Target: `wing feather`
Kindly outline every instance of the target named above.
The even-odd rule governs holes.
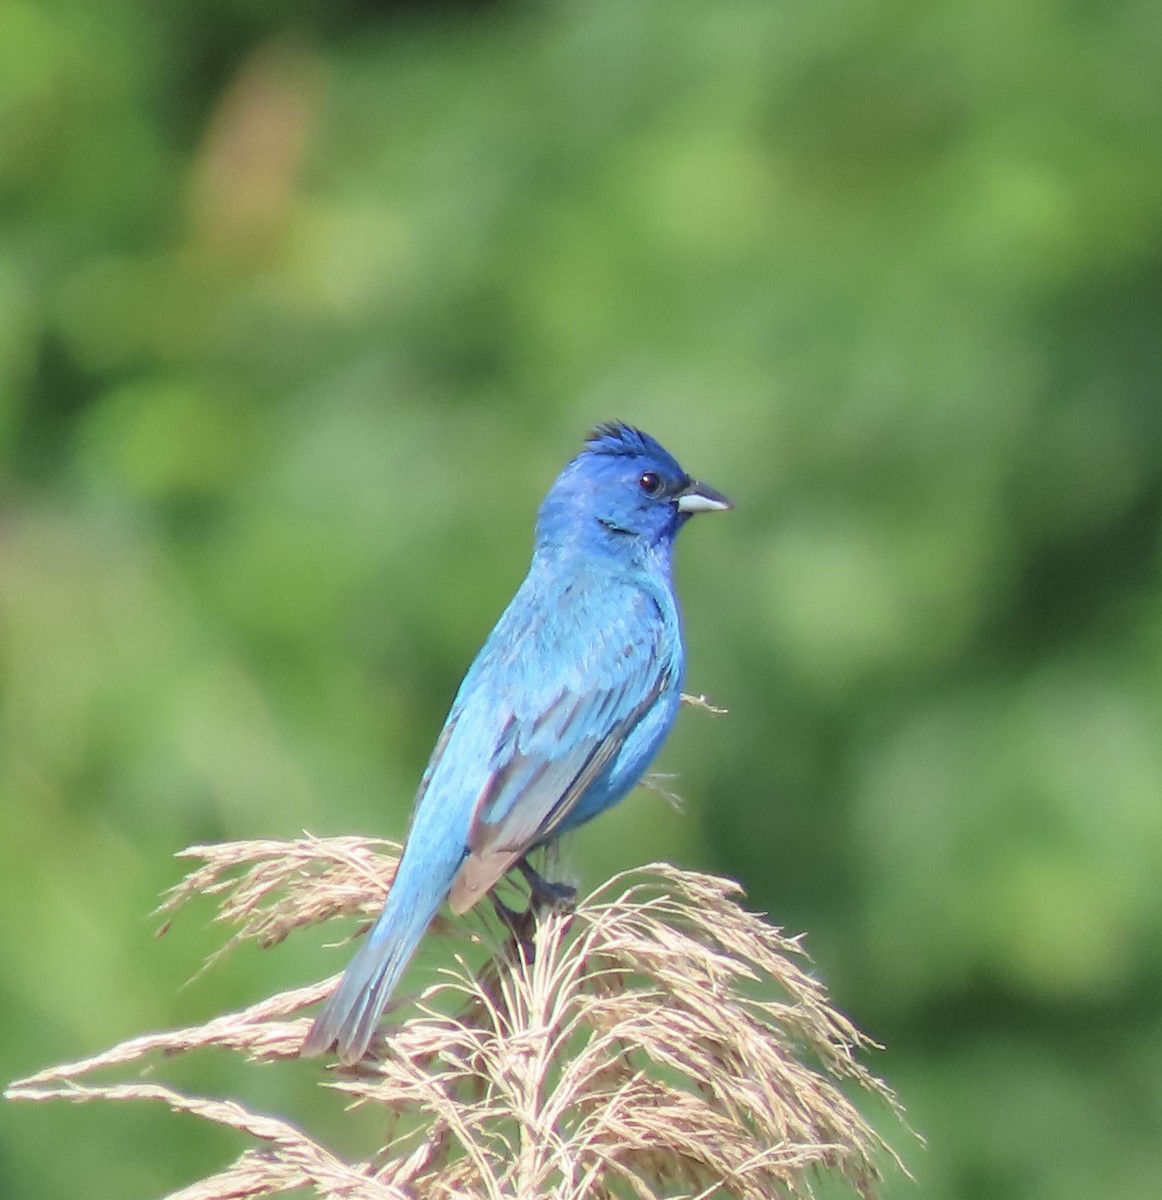
[[[467,842],[467,855],[453,883],[449,898],[453,911],[462,912],[471,907],[531,848],[551,838],[580,800],[610,766],[633,730],[673,683],[670,662],[657,663],[658,636],[654,633],[630,655],[616,655],[606,664],[605,683],[582,693],[562,688],[536,713],[515,721],[505,741],[506,757],[495,765],[473,808]]]

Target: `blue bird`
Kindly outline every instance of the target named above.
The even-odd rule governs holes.
[[[525,873],[536,901],[568,890],[543,881],[525,860],[529,852],[588,820],[617,802],[638,782],[670,730],[678,711],[684,659],[681,624],[671,573],[673,539],[691,515],[733,507],[721,493],[692,479],[656,440],[631,426],[615,422],[599,425],[553,484],[539,510],[530,571],[472,664],[459,689],[421,781],[403,854],[381,915],[307,1035],[301,1053],[320,1054],[337,1043],[339,1060],[350,1065],[364,1056],[388,999],[440,905],[446,900],[455,914],[468,910],[514,867]]]

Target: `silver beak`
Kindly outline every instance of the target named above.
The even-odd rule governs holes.
[[[692,481],[676,495],[676,505],[680,512],[689,514],[728,510],[734,507],[733,503],[724,495],[706,484],[696,481]]]

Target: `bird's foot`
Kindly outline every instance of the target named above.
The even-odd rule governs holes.
[[[530,965],[535,961],[535,941],[538,919],[543,911],[572,911],[576,898],[576,888],[566,884],[551,882],[544,878],[523,858],[517,865],[530,887],[529,902],[524,911],[517,911],[507,905],[493,892],[490,896],[496,915],[511,937],[513,949]]]
[[[578,889],[565,883],[548,881],[533,868],[526,858],[522,858],[516,865],[529,885],[530,891],[529,913],[546,908],[567,911],[574,909]]]

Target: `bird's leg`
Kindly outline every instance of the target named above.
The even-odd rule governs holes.
[[[524,911],[515,911],[498,898],[495,892],[491,892],[490,896],[496,913],[503,926],[507,929],[510,938],[506,953],[530,966],[536,960],[535,935],[537,912],[531,905]]]
[[[489,893],[495,912],[501,923],[508,931],[516,946],[522,948],[531,944],[535,921],[535,915],[532,910],[518,911],[509,907],[493,892]]]
[[[549,882],[532,867],[527,858],[523,856],[516,865],[530,887],[530,911],[537,911],[543,908],[570,910],[575,906],[577,888],[562,882]]]

